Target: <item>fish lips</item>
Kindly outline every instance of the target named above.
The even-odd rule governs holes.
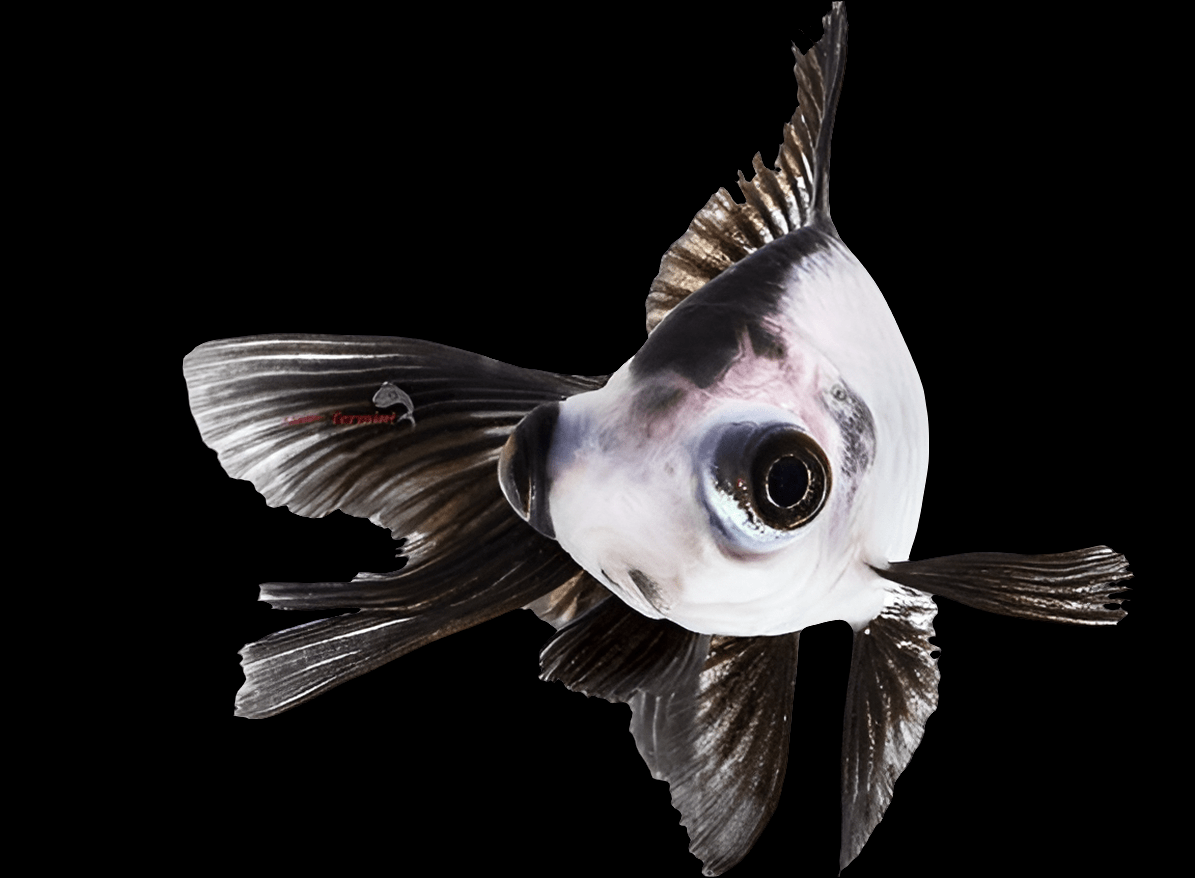
[[[538,405],[516,427],[501,450],[498,467],[499,482],[504,495],[515,512],[541,534],[552,539],[556,538],[549,507],[549,491],[550,485],[548,469],[549,451],[561,409],[560,401]]]

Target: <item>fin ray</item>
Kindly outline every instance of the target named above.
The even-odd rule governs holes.
[[[981,610],[1021,618],[1089,625],[1114,625],[1127,614],[1113,595],[1129,591],[1122,583],[1132,577],[1126,558],[1104,545],[1064,553],[1029,555],[1006,553],[969,553],[915,561],[895,562],[884,568],[873,568],[880,576],[925,592],[942,596]]]
[[[497,465],[502,446],[519,421],[537,405],[600,387],[605,380],[526,370],[434,343],[399,338],[282,334],[213,341],[200,346],[183,360],[192,411],[205,443],[216,451],[228,475],[249,480],[271,506],[286,506],[297,514],[318,518],[334,510],[371,520],[404,541],[405,567],[390,573],[361,573],[350,582],[265,583],[260,598],[281,609],[359,609],[364,611],[277,633],[242,649],[246,682],[238,697],[238,714],[269,717],[428,642],[537,600],[578,576],[578,566],[557,543],[535,532],[509,507],[498,482]]]
[[[271,506],[285,506],[297,514],[319,518],[334,510],[371,520],[403,539],[410,566],[454,555],[486,539],[497,518],[508,513],[496,476],[498,455],[509,433],[534,406],[602,386],[605,379],[558,375],[515,367],[475,354],[424,341],[397,338],[283,334],[230,339],[202,344],[183,360],[191,407],[205,444],[217,451],[222,466],[232,477],[250,480]],[[411,421],[397,419],[398,410],[378,414],[373,399],[388,384],[408,396],[412,404]],[[391,421],[368,421],[381,415]]]
[[[711,637],[709,652],[700,674],[668,694],[639,691],[632,699],[632,733],[639,751],[655,778],[668,781],[673,804],[690,836],[690,851],[703,861],[703,875],[720,875],[745,857],[775,811],[786,772],[793,705],[799,633],[770,637]]]
[[[387,608],[334,617],[280,631],[241,649],[246,680],[237,697],[237,715],[257,718],[275,715],[431,642],[523,606],[578,577],[576,564],[557,544],[533,532],[511,514],[511,534],[494,542],[501,551],[479,550],[480,556],[464,556],[455,562],[389,574],[363,574],[349,583],[269,583],[262,585],[262,598],[277,608],[300,609],[379,605]]]
[[[666,620],[653,620],[641,615],[612,595],[560,630],[541,651],[541,679],[560,681],[573,690],[614,702],[629,702],[637,690],[666,694],[683,685],[700,671],[709,649],[710,635],[699,635]]]
[[[611,594],[609,590],[591,575],[582,570],[578,575],[548,594],[526,605],[525,609],[531,610],[541,619],[559,630],[598,604]]]

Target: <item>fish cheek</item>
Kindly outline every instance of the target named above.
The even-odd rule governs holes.
[[[511,434],[501,451],[498,467],[499,482],[504,495],[514,511],[537,531],[547,537],[556,539],[548,501],[550,486],[548,462],[552,441],[562,406],[558,401],[537,406],[522,420]]]

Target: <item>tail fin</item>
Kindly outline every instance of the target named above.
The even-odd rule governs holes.
[[[534,406],[600,387],[605,379],[565,376],[514,367],[485,357],[427,342],[395,338],[286,334],[208,342],[183,360],[192,411],[205,443],[216,451],[229,476],[250,480],[271,506],[286,506],[300,515],[319,518],[334,510],[371,520],[404,541],[407,566],[391,574],[362,573],[350,583],[270,583],[262,587],[262,599],[281,609],[359,608],[364,612],[316,622],[269,637],[242,650],[247,681],[238,698],[238,714],[268,717],[426,643],[533,601],[574,578],[580,570],[561,548],[523,523],[504,499],[497,478],[497,459],[509,433]]]

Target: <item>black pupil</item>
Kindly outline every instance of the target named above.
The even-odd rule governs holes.
[[[773,464],[767,475],[767,490],[770,497],[777,506],[784,508],[792,507],[802,500],[806,493],[809,483],[809,473],[806,464],[794,457],[782,457]]]

